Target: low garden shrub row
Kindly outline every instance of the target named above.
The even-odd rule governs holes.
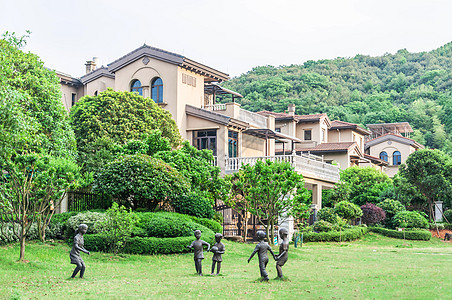
[[[303,242],[333,242],[350,241],[358,239],[365,235],[367,232],[367,227],[363,227],[355,227],[347,229],[340,231],[317,232],[308,232],[303,234]]]
[[[191,231],[189,235],[185,236],[160,238],[156,237],[146,237],[136,236],[128,238],[125,242],[122,252],[133,254],[166,254],[183,253],[193,251],[187,247],[196,239]],[[102,233],[96,234],[84,234],[85,247],[91,251],[99,251],[106,252],[110,251],[107,241]],[[201,230],[202,234],[201,239],[212,245],[215,243],[215,233],[208,228],[193,222],[197,229]]]
[[[430,240],[432,236],[430,232],[426,230],[409,230],[401,231],[395,230],[379,227],[369,227],[369,230],[373,232],[381,234],[385,236],[401,239],[406,238],[404,239],[413,240],[422,240],[426,241]]]

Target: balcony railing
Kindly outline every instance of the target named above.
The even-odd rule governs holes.
[[[202,107],[203,109],[211,111],[225,111],[226,109],[226,104],[222,103],[224,104],[220,104],[208,105]]]
[[[322,158],[311,154],[303,154],[299,155],[284,155],[270,156],[252,157],[248,157],[226,158],[225,167],[225,173],[232,173],[239,170],[242,165],[248,164],[253,165],[258,161],[262,161],[269,160],[273,162],[289,162],[294,168],[298,172],[305,176],[327,180],[333,182],[339,182],[339,170],[338,166],[333,165],[323,162]]]

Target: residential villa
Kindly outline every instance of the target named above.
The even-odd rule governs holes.
[[[339,170],[356,165],[369,165],[384,171],[388,165],[388,158],[379,154],[384,148],[379,146],[387,140],[375,140],[364,141],[373,133],[354,124],[338,121],[330,121],[326,114],[306,115],[295,115],[295,105],[289,105],[287,113],[277,113],[266,111],[255,113],[243,109],[234,100],[243,96],[219,85],[230,78],[224,73],[180,55],[146,45],[144,45],[105,66],[98,67],[96,58],[86,63],[86,74],[80,78],[75,78],[57,71],[61,81],[62,100],[68,111],[84,95],[95,95],[109,88],[120,91],[133,91],[143,96],[152,98],[157,104],[171,113],[180,131],[181,136],[198,149],[210,149],[216,158],[216,162],[224,174],[235,172],[244,164],[253,164],[258,160],[288,161],[304,176],[306,188],[312,190],[313,208],[320,209],[322,205],[322,189],[332,189],[339,180]],[[401,142],[408,139],[390,135],[393,145],[408,145]],[[215,103],[218,95],[232,99],[229,103],[221,104]],[[405,154],[412,150],[399,150]]]

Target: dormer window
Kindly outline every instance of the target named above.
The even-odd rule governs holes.
[[[304,130],[304,139],[305,141],[312,140],[312,131],[310,130]]]
[[[388,162],[388,156],[387,152],[383,151],[382,151],[379,156],[380,156],[380,159],[384,161]]]
[[[393,154],[393,165],[400,165],[401,163],[401,153],[399,151],[395,151]]]
[[[151,98],[157,103],[163,103],[163,82],[161,78],[154,78],[151,84]]]
[[[132,83],[131,88],[131,92],[136,92],[140,95],[143,96],[143,89],[140,81],[138,80],[134,80]]]

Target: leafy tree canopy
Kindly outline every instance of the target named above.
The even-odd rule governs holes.
[[[110,143],[115,143],[122,146],[131,140],[139,140],[143,138],[143,135],[151,134],[153,130],[157,129],[161,130],[163,136],[167,138],[173,147],[180,145],[181,137],[176,124],[169,112],[159,107],[152,99],[144,98],[136,93],[126,92],[119,92],[109,89],[96,96],[86,96],[80,99],[72,109],[70,115],[70,120],[75,132],[78,146],[82,156],[82,161],[86,160],[86,154],[88,157],[95,146],[105,142]]]
[[[8,124],[8,128],[0,135],[15,134],[26,131],[32,137],[23,145],[34,151],[43,151],[51,155],[62,156],[72,159],[76,157],[76,146],[74,134],[69,124],[66,112],[61,101],[61,96],[59,80],[54,71],[47,69],[37,55],[23,52],[21,48],[26,44],[26,36],[20,38],[7,32],[0,41],[0,105],[10,109],[9,116],[1,115],[6,118],[2,123],[10,119],[11,115],[16,114],[12,117],[17,121]],[[10,132],[17,129],[19,123],[23,127],[20,131]]]

